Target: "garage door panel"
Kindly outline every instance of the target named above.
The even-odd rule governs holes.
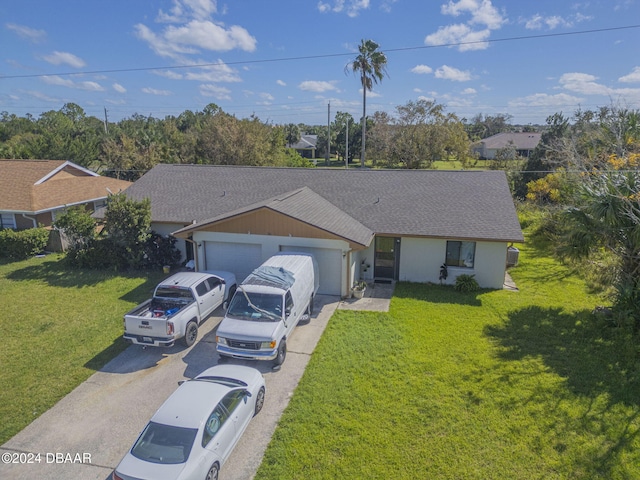
[[[342,254],[341,250],[335,249],[306,247],[291,245],[280,245],[280,251],[309,253],[313,254],[318,264],[319,272],[319,285],[318,294],[341,295],[342,271]]]
[[[223,270],[233,272],[236,276],[237,282],[240,283],[256,268],[262,264],[262,246],[258,244],[250,244],[226,242],[219,242],[207,241],[205,244],[206,266],[206,270]]]

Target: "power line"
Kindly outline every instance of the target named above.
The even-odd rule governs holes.
[[[183,65],[111,69],[39,74],[9,75],[0,76],[0,80],[6,79],[29,78],[52,76],[65,76],[147,71],[213,67],[223,65],[239,65],[269,63],[293,61],[352,56],[352,52],[347,53],[338,53],[290,57],[238,61],[219,63],[221,62]],[[438,48],[490,43],[494,43],[535,39],[571,36],[640,28],[640,24],[570,32],[520,36],[474,41],[396,48],[383,50],[387,53],[391,53]]]

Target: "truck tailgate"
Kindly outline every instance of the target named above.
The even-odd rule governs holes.
[[[125,317],[125,334],[152,338],[153,337],[167,337],[167,321],[166,317],[143,317],[127,315]],[[149,344],[153,342],[148,339]]]

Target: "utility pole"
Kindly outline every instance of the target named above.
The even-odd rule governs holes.
[[[347,117],[346,126],[346,134],[345,155],[345,168],[349,169],[348,168],[349,148],[349,121]]]
[[[106,107],[102,107],[104,108],[104,114],[105,118],[104,123],[105,134],[108,134],[108,120],[107,111]]]
[[[330,138],[330,101],[328,104],[328,109],[327,124],[328,128],[327,141],[327,146],[326,163],[325,161],[326,166],[330,166],[330,143],[331,145]]]

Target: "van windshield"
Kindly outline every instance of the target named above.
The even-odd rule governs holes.
[[[256,293],[246,292],[239,288],[233,298],[227,310],[227,316],[239,319],[255,321],[279,321],[282,319],[283,299],[281,295],[274,294]]]

